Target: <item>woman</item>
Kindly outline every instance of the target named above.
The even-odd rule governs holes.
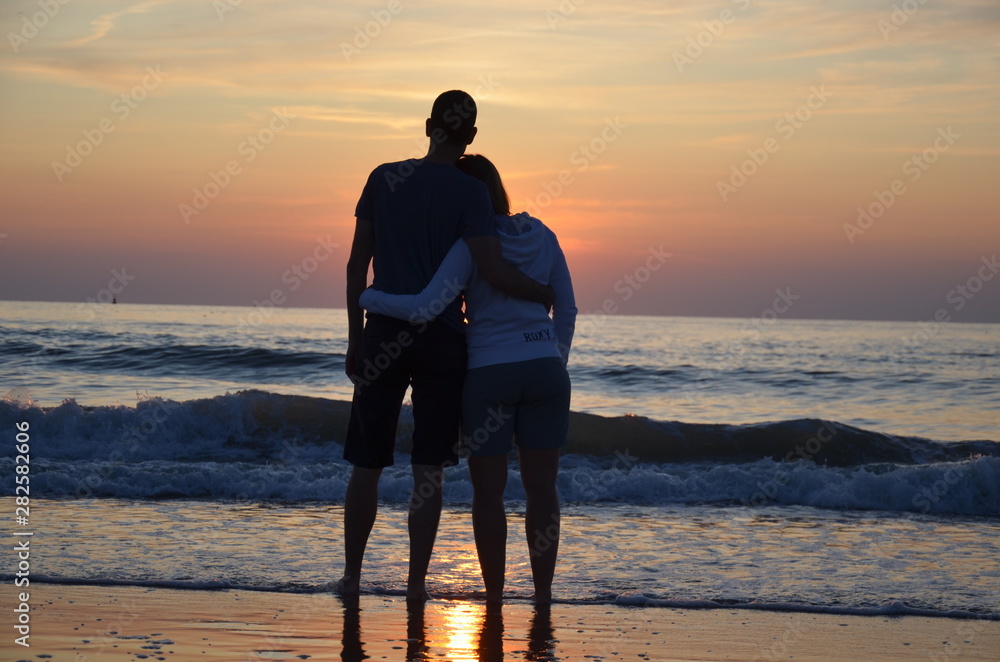
[[[510,215],[509,200],[496,167],[482,155],[465,155],[457,162],[460,169],[486,183],[493,203],[504,259],[537,281],[552,287],[556,294],[551,318],[543,305],[507,297],[479,278],[465,241],[457,241],[424,291],[415,295],[391,295],[368,288],[361,298],[361,305],[371,311],[419,323],[430,321],[465,289],[467,328],[468,368],[463,393],[463,436],[474,490],[473,527],[488,602],[501,602],[504,582],[507,528],[503,497],[507,480],[508,454],[516,437],[526,501],[526,527],[536,604],[549,604],[559,541],[560,513],[556,482],[560,449],[567,441],[570,384],[566,369],[577,313],[569,271],[555,234],[526,212]]]

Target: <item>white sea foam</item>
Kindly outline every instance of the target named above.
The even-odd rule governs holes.
[[[739,464],[637,464],[626,470],[602,468],[592,457],[564,455],[559,477],[560,496],[566,503],[626,503],[648,505],[715,503],[765,507],[772,505],[802,505],[840,510],[877,510],[991,516],[1000,516],[1000,458],[977,458],[962,462],[912,466],[825,467],[806,462],[784,463],[768,460]],[[351,467],[342,461],[260,464],[241,462],[150,460],[135,462],[89,461],[68,462],[39,459],[33,466],[32,486],[38,493],[53,497],[186,498],[225,500],[342,502]],[[409,498],[412,481],[406,457],[400,456],[395,466],[384,471],[380,486],[381,500],[404,504]],[[445,500],[451,503],[471,503],[472,489],[467,469],[462,465],[446,471]],[[523,502],[524,495],[516,465],[511,464],[507,498]],[[1,458],[0,470],[13,477],[13,459]]]

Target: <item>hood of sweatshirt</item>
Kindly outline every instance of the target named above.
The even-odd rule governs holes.
[[[539,219],[533,217],[525,211],[510,216],[500,215],[496,216],[498,234],[503,248],[503,254],[505,261],[518,266],[532,262],[540,252],[545,248],[548,230]]]

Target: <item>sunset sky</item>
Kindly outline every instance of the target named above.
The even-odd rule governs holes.
[[[0,300],[87,301],[113,285],[121,302],[250,305],[281,292],[282,305],[341,308],[355,204],[368,173],[377,164],[424,154],[423,123],[438,92],[460,87],[478,100],[480,134],[470,149],[495,160],[517,209],[529,209],[556,231],[567,255],[582,313],[608,306],[621,313],[753,317],[773,307],[778,290],[795,298],[782,317],[929,320],[942,308],[956,321],[1000,321],[1000,5],[995,0],[741,1],[689,2],[566,0],[548,3],[513,0],[486,7],[451,1],[105,0],[9,0],[0,8],[0,136]]]

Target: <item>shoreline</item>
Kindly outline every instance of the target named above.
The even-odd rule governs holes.
[[[401,596],[367,595],[348,601],[330,594],[272,593],[229,589],[200,592],[196,600],[188,590],[127,586],[37,584],[31,587],[30,649],[10,644],[8,650],[21,651],[18,660],[50,655],[52,660],[109,660],[262,659],[359,660],[368,658],[393,660],[442,658],[451,660],[582,659],[589,655],[608,660],[642,659],[671,660],[768,660],[793,658],[797,660],[864,659],[869,662],[960,655],[962,660],[993,660],[1000,647],[1000,622],[941,618],[786,613],[761,610],[650,608],[617,605],[556,603],[550,609],[537,609],[525,602],[511,602],[496,610],[479,601],[434,599],[421,608],[409,609]]]
[[[580,599],[576,600],[554,598],[552,608],[597,607],[648,610],[654,612],[658,610],[760,612],[809,616],[815,615],[866,618],[912,618],[991,622],[1000,624],[1000,614],[984,614],[963,610],[940,611],[909,606],[898,600],[889,601],[876,607],[858,607],[791,603],[741,602],[722,602],[706,599],[667,599],[655,598],[639,595],[619,595],[613,600]],[[181,580],[121,580],[69,578],[57,578],[33,576],[31,580],[36,586],[45,586],[46,593],[62,587],[72,590],[77,588],[119,590],[175,591],[205,593],[238,592],[279,596],[317,596],[345,600],[332,591],[332,585],[281,587],[266,587],[216,582],[188,583]],[[476,603],[485,601],[485,594],[481,592],[472,595],[434,591],[432,601],[442,603]],[[405,598],[405,591],[362,591],[359,599],[378,599],[395,600]],[[507,595],[504,604],[508,606],[518,605],[535,608],[530,599]],[[12,582],[13,577],[0,572],[0,582]]]

